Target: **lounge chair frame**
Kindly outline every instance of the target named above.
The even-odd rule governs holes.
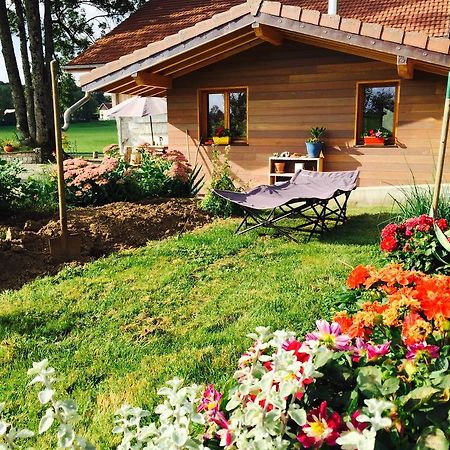
[[[347,192],[337,191],[334,196],[328,199],[309,199],[305,200],[299,199],[294,200],[288,203],[269,210],[259,210],[240,205],[244,212],[244,217],[234,234],[242,234],[255,229],[262,227],[275,229],[278,233],[295,242],[299,242],[293,235],[294,233],[301,232],[309,233],[308,242],[314,234],[321,234],[334,228],[339,224],[343,224],[348,221],[347,214],[347,207],[348,201],[351,191]],[[299,218],[303,219],[303,223],[295,226],[284,226],[279,222],[289,218],[295,219]]]

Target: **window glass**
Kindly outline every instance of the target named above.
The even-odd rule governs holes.
[[[229,92],[230,124],[230,130],[232,138],[245,138],[247,134],[247,97],[246,92]]]
[[[371,130],[380,130],[385,132],[392,136],[394,135],[394,125],[396,94],[396,86],[383,86],[379,87],[373,86],[363,87],[363,107],[362,132],[366,133]]]
[[[209,137],[214,136],[216,129],[220,127],[225,127],[225,95],[222,93],[209,93],[208,96],[208,104],[207,127],[207,132]]]

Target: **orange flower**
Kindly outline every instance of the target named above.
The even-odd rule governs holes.
[[[347,280],[347,287],[351,289],[355,289],[360,287],[370,275],[369,269],[368,271],[369,265],[367,268],[361,265],[360,265],[355,268],[352,271],[349,276]]]
[[[390,326],[400,326],[402,320],[405,315],[420,309],[420,302],[414,297],[415,291],[411,288],[405,287],[400,289],[394,294],[390,295],[388,298],[389,302],[387,308],[383,312],[383,320],[385,325]]]
[[[346,311],[342,311],[337,313],[332,321],[338,323],[341,327],[342,333],[347,335],[353,338],[358,337],[365,338],[370,334],[370,330],[367,330],[364,325],[364,322],[360,316],[358,316],[358,312],[354,317],[350,317]]]
[[[417,292],[417,296],[420,301],[421,306],[426,316],[429,320],[442,316],[447,319],[450,318],[450,277],[444,276],[438,276],[433,278],[424,278],[417,282],[416,288]]]
[[[343,334],[347,334],[348,329],[352,326],[353,322],[352,318],[348,316],[347,312],[345,311],[341,311],[337,313],[333,319],[333,322],[335,322],[339,324],[341,328],[341,330]]]
[[[402,338],[406,345],[411,345],[416,343],[423,342],[432,331],[432,327],[430,323],[424,320],[418,313],[412,313],[404,318],[402,329]]]
[[[404,270],[402,264],[390,264],[384,268],[380,269],[378,273],[380,280],[384,282],[389,286],[399,285],[402,286],[409,286],[413,284],[420,277],[420,273],[411,271]]]

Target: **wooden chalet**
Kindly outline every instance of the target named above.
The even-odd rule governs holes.
[[[234,175],[244,184],[267,183],[269,178],[269,158],[275,152],[306,153],[305,144],[311,126],[326,126],[323,168],[327,171],[360,169],[360,186],[383,186],[408,184],[432,182],[440,136],[447,78],[450,68],[450,6],[447,0],[341,0],[337,11],[330,10],[328,0],[245,1],[241,0],[150,0],[146,5],[71,62],[65,70],[85,72],[81,77],[82,90],[111,92],[122,98],[132,95],[167,97],[169,147],[189,152],[190,159],[202,162],[206,171],[210,169],[210,141],[218,124],[230,129],[232,136],[230,158]],[[380,128],[390,133],[386,145],[382,147],[365,145],[361,135],[369,128]],[[448,181],[450,170],[447,163],[443,181]]]

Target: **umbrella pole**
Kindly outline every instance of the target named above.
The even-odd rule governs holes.
[[[153,127],[152,117],[150,114],[149,118],[151,133],[152,141],[152,145],[155,146],[154,134]]]
[[[445,156],[448,136],[450,113],[450,73],[449,71],[448,78],[444,112],[441,135],[441,139],[440,144],[438,160],[435,178],[435,183],[431,211],[430,211],[434,218],[435,216],[436,218],[439,201],[443,172],[445,161]]]

